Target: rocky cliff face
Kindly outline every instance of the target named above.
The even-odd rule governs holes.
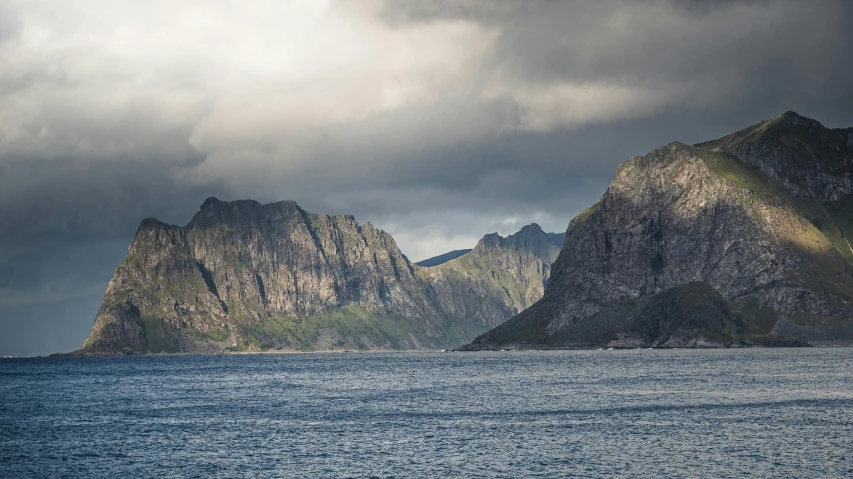
[[[632,345],[666,345],[668,340],[659,341],[643,308],[665,305],[660,318],[672,317],[672,311],[690,311],[692,316],[710,303],[714,322],[692,328],[674,344],[734,345],[781,340],[781,336],[826,343],[853,342],[850,323],[853,318],[853,249],[849,244],[853,185],[853,129],[825,129],[820,123],[789,112],[721,139],[695,146],[674,143],[622,163],[602,200],[570,222],[564,247],[555,263],[543,299],[508,322],[477,338],[468,348],[517,347],[580,347]],[[721,303],[708,294],[686,294],[678,289],[690,284],[707,287],[721,298]]]
[[[360,226],[352,216],[309,214],[290,201],[264,205],[251,201],[223,202],[211,197],[185,227],[171,226],[150,218],[142,222],[124,260],[110,282],[90,335],[80,351],[85,354],[113,354],[127,352],[203,352],[280,349],[290,350],[446,347],[461,343],[502,322],[540,297],[551,265],[559,250],[537,226],[508,238],[492,237],[493,247],[482,248],[431,269],[410,264],[389,235],[368,223]],[[506,289],[495,288],[493,278],[508,274],[499,268],[514,267]]]

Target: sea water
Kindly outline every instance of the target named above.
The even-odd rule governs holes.
[[[853,348],[793,349],[560,351],[552,352],[267,354],[255,355],[0,359],[0,477],[186,477],[391,478],[462,477],[469,478],[570,477],[853,477]]]

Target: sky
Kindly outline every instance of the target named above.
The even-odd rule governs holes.
[[[844,1],[732,1],[618,0],[582,1],[438,0],[268,1],[0,0],[0,355],[45,355],[79,348],[88,334],[108,281],[144,217],[185,225],[207,197],[269,201],[294,200],[307,212],[352,214],[391,233],[404,253],[415,261],[455,249],[473,247],[485,233],[509,234],[534,221],[548,231],[564,231],[570,219],[601,197],[620,162],[672,141],[695,142],[712,139],[791,109],[833,127],[853,126],[853,5]]]

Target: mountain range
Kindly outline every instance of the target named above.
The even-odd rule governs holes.
[[[547,234],[535,223],[506,238],[495,234],[487,235],[469,252],[426,267],[411,263],[401,252],[391,236],[369,223],[359,225],[352,216],[307,213],[293,201],[265,204],[247,200],[226,202],[210,197],[184,228],[149,218],[142,221],[125,257],[109,283],[91,333],[78,354],[189,353],[278,350],[289,351],[444,348],[464,343],[527,308],[542,296],[552,263],[562,247],[563,235]]]
[[[264,205],[250,200],[225,202],[210,197],[185,227],[169,225],[152,218],[143,220],[123,260],[110,282],[89,337],[77,354],[452,348],[464,343],[462,350],[503,349],[780,346],[853,344],[853,128],[833,129],[791,111],[715,140],[694,145],[674,142],[622,163],[601,199],[571,221],[565,234],[546,233],[535,223],[508,237],[486,234],[472,250],[456,250],[415,264],[408,260],[388,234],[367,223],[360,226],[352,216],[307,213],[291,200]]]

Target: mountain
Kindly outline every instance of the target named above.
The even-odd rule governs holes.
[[[541,232],[541,227],[535,223],[524,227],[521,231],[521,238],[529,234],[535,235],[537,239],[544,234],[544,238],[546,238],[558,248],[562,248],[565,238],[565,233],[547,233]],[[421,266],[428,267],[441,265],[466,254],[472,251],[472,249],[455,250],[417,262],[416,265]],[[514,236],[507,239],[508,244],[512,244]],[[498,237],[502,242],[504,238]]]
[[[519,315],[479,337],[463,349],[671,346],[729,346],[752,345],[853,344],[853,182],[853,128],[831,129],[791,111],[722,138],[693,146],[675,142],[623,163],[600,201],[570,221],[564,247],[554,265],[543,297]]]
[[[291,200],[265,205],[249,200],[226,202],[210,197],[186,226],[180,228],[151,218],[143,220],[121,264],[110,281],[90,335],[78,354],[112,354],[158,352],[212,352],[231,351],[441,348],[465,342],[514,315],[539,298],[559,249],[539,227],[530,226],[507,238],[489,234],[474,251],[435,267],[422,267],[409,263],[391,236],[367,223],[360,226],[352,216],[307,213]]]
[[[457,258],[472,251],[471,249],[462,249],[458,250],[455,250],[433,257],[426,259],[416,263],[415,264],[419,266],[427,267],[436,266]]]
[[[504,238],[494,233],[484,236],[471,252],[435,267],[421,270],[435,294],[441,309],[453,317],[464,318],[479,325],[494,327],[527,308],[542,296],[551,270],[551,265],[562,247],[554,242],[559,236],[543,232],[539,225],[532,224],[522,228],[519,232]]]

